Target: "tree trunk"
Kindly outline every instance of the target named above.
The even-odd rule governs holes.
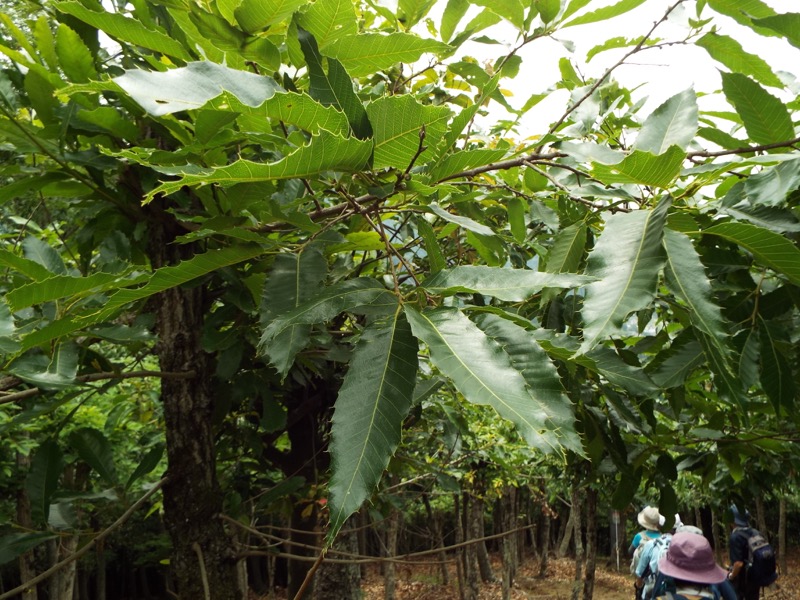
[[[573,532],[575,547],[575,574],[571,598],[573,600],[579,600],[581,595],[583,566],[584,560],[584,551],[582,537],[581,510],[582,512],[581,495],[577,479],[573,484],[571,501],[572,505],[571,511],[571,515],[573,522]]]
[[[49,598],[61,600],[72,600],[74,592],[76,576],[77,572],[76,567],[76,561],[72,561],[60,570],[52,575],[49,581]],[[48,551],[50,563],[53,565],[74,553],[77,549],[78,543],[78,535],[71,535],[48,542]]]
[[[567,554],[570,543],[574,536],[575,520],[575,508],[574,503],[569,509],[569,516],[566,523],[561,539],[557,553],[557,558],[564,558]]]
[[[487,583],[496,581],[491,565],[487,548],[484,540],[485,536],[485,526],[484,515],[485,503],[483,499],[479,497],[473,496],[470,502],[470,517],[468,523],[468,528],[470,539],[476,540],[475,545],[475,552],[481,581]]]
[[[107,594],[106,562],[105,555],[105,540],[101,539],[97,544],[95,548],[96,564],[95,593],[96,600],[106,600]]]
[[[788,565],[787,556],[788,554],[786,529],[787,513],[787,507],[785,495],[781,495],[779,502],[779,514],[778,537],[778,562],[781,574],[785,577],[788,573]]]
[[[157,351],[162,371],[181,375],[163,378],[161,382],[161,399],[164,409],[168,466],[166,483],[163,488],[164,521],[172,542],[171,570],[178,597],[184,600],[240,600],[244,592],[239,590],[234,553],[219,516],[223,498],[216,476],[215,441],[211,423],[213,407],[210,378],[214,371],[201,345],[206,308],[203,284],[169,289],[158,294],[153,304],[156,315],[158,338]],[[158,210],[156,201],[147,207],[155,212],[153,225],[150,229],[149,252],[152,269],[175,264],[194,255],[197,248],[190,244],[175,244],[175,238],[183,233],[169,214]]]
[[[771,536],[766,521],[766,512],[762,495],[758,495],[755,500],[757,528],[761,534],[769,539]]]
[[[477,600],[479,592],[479,576],[478,567],[477,548],[475,543],[469,543],[464,547],[463,552],[464,573],[465,581],[465,600]],[[470,522],[473,515],[472,508],[473,499],[468,493],[464,493],[462,510],[464,538],[466,542],[473,542],[474,538],[471,534],[475,531]]]
[[[315,555],[313,548],[319,546],[319,533],[315,530],[317,522],[317,512],[315,504],[309,511],[309,506],[301,502],[294,502],[290,525],[288,553],[299,558],[297,559],[288,558],[288,599],[295,599],[301,588],[312,565],[312,561],[304,561],[299,557],[311,557]],[[307,599],[312,598],[313,586],[308,586],[300,599]]]
[[[722,538],[719,524],[717,518],[716,512],[712,509],[711,512],[712,534],[714,548],[715,550],[716,560],[718,564],[728,564],[726,547]]]
[[[16,496],[17,522],[20,527],[29,530],[33,530],[30,500],[25,486],[19,486]],[[19,558],[19,572],[22,585],[37,575],[34,565],[34,554],[32,550],[22,554]],[[17,466],[22,473],[27,473],[30,467],[30,456],[17,452],[16,460]],[[38,600],[37,586],[33,586],[22,593],[19,600]]]
[[[396,508],[392,507],[389,515],[386,521],[386,526],[384,550],[386,557],[391,559],[397,556],[397,548],[400,525],[400,513]],[[384,563],[384,596],[385,600],[395,600],[396,596],[396,564],[390,560]]]
[[[443,525],[441,515],[433,511],[427,494],[423,494],[423,500],[425,505],[428,518],[430,535],[432,536],[435,547],[442,550],[440,556],[440,570],[442,581],[442,585],[448,586],[450,582],[447,564],[447,557],[444,548]]]
[[[314,600],[357,600],[361,598],[360,579],[360,568],[358,564],[334,563],[326,561],[322,563],[315,577],[314,594]],[[358,535],[354,526],[356,518],[351,517],[346,523],[334,542],[332,549],[340,551],[348,555],[357,555],[359,550]]]
[[[540,538],[540,549],[538,575],[539,578],[546,578],[547,572],[550,548],[550,539],[552,522],[551,511],[548,505],[543,500],[542,521],[542,528]]]
[[[463,522],[463,508],[461,505],[459,494],[454,494],[454,511],[455,533],[455,542],[457,545],[462,544],[465,540]],[[457,575],[457,580],[460,600],[467,600],[465,568],[464,550],[462,547],[457,553],[456,567]]]
[[[503,532],[509,532],[502,539],[503,576],[502,581],[502,600],[509,600],[518,565],[518,550],[517,537],[515,533],[510,533],[516,528],[516,512],[515,508],[516,490],[513,486],[506,486],[504,493],[498,502],[501,518],[501,525]]]
[[[587,522],[586,525],[586,560],[583,593],[583,600],[592,600],[594,590],[597,548],[597,489],[589,488],[587,492],[586,503],[587,510],[586,515]]]

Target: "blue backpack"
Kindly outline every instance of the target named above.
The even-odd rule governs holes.
[[[769,586],[777,579],[776,558],[775,552],[773,548],[762,534],[756,530],[750,529],[749,531],[745,530],[748,535],[748,568],[746,572],[746,576],[749,581],[761,587]]]

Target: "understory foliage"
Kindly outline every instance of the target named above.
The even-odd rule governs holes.
[[[402,0],[398,3],[340,0],[133,1],[47,0],[37,10],[8,12],[0,28],[0,201],[2,208],[0,343],[4,371],[0,428],[34,427],[25,444],[0,448],[34,456],[26,487],[37,512],[32,530],[7,537],[23,552],[68,523],[54,523],[51,509],[67,464],[87,464],[98,489],[112,487],[118,500],[160,465],[163,441],[151,437],[122,477],[113,462],[113,428],[98,422],[77,429],[63,426],[130,378],[201,381],[214,403],[195,419],[213,430],[217,456],[233,470],[219,477],[231,511],[285,475],[284,495],[304,485],[289,465],[293,426],[313,412],[330,477],[326,487],[306,494],[327,499],[329,542],[378,487],[398,448],[421,464],[439,465],[426,451],[454,452],[445,435],[473,439],[488,406],[500,417],[483,435],[511,426],[528,447],[524,462],[550,459],[611,483],[604,500],[622,509],[645,484],[665,514],[675,514],[679,472],[724,493],[766,483],[788,491],[797,457],[798,309],[800,298],[798,107],[795,76],[774,69],[715,26],[725,16],[761,36],[783,39],[786,52],[800,57],[799,13],[777,14],[762,0],[678,0],[663,4],[662,19],[624,37],[611,36],[615,19],[646,0],[605,3],[586,0]],[[718,67],[722,82],[711,110],[693,89],[677,90],[649,114],[613,76],[618,64],[674,43],[699,46]],[[577,68],[565,49],[558,82],[517,106],[503,88],[511,79],[535,78],[536,66],[520,59],[521,50],[582,26],[607,21],[610,37],[589,54],[616,53],[621,61],[603,72]],[[159,304],[174,290],[200,294],[201,331],[180,331],[168,338]],[[569,99],[548,127],[520,139],[518,121],[559,89]],[[188,339],[207,359],[165,373],[153,361]],[[476,39],[497,50],[489,62],[469,57],[463,45]],[[494,449],[491,461],[511,461],[496,486],[505,485],[520,467]],[[666,40],[659,34],[667,21],[683,26],[683,38]],[[510,117],[484,129],[476,125],[500,109]],[[174,420],[163,425],[169,454]]]

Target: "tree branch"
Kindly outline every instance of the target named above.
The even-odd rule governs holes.
[[[751,146],[728,150],[710,152],[706,151],[699,151],[688,153],[686,158],[705,158],[752,153],[787,147],[793,147],[800,142],[800,136],[793,139],[781,142],[777,142],[769,144],[756,146]]]
[[[115,379],[126,379],[152,377],[167,379],[190,379],[196,376],[196,372],[194,370],[182,372],[164,372],[144,370],[137,371],[114,373],[110,372],[92,373],[75,377],[75,383],[88,383],[96,381]],[[35,387],[23,391],[0,395],[0,404],[4,404],[28,398],[42,393],[41,388]],[[16,381],[14,385],[18,385],[24,382],[21,380],[14,378]]]

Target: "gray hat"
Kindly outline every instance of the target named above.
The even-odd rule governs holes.
[[[661,523],[661,516],[657,508],[649,506],[646,506],[637,516],[638,523],[647,530],[655,531],[659,531]]]

